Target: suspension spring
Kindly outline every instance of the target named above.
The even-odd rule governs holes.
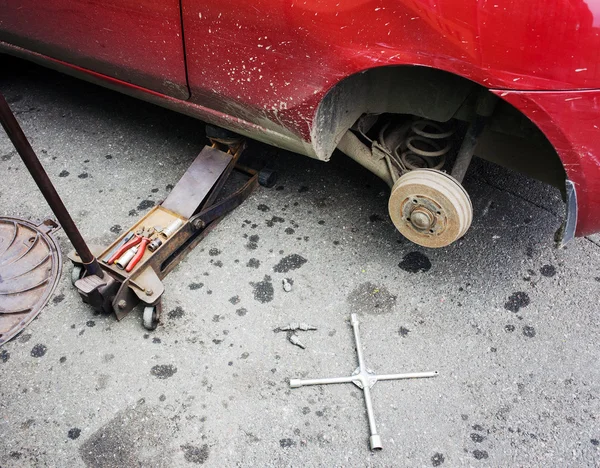
[[[395,148],[394,153],[395,158],[407,171],[426,168],[433,169],[441,169],[444,165],[446,161],[446,156],[451,148],[451,142],[449,139],[455,132],[454,128],[449,129],[434,121],[422,119],[412,123],[403,142]]]

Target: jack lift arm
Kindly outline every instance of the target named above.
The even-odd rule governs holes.
[[[155,207],[133,226],[107,247],[87,245],[80,233],[4,98],[0,93],[0,120],[2,125],[71,242],[76,250],[67,255],[73,264],[72,281],[83,300],[99,312],[114,313],[119,321],[141,302],[145,305],[142,324],[148,329],[155,329],[159,322],[162,311],[161,300],[164,289],[162,279],[213,229],[224,216],[242,203],[258,185],[272,186],[276,175],[266,170],[258,171],[240,164],[240,158],[246,146],[245,141],[236,135],[230,134],[223,138],[219,135],[211,139],[212,145],[203,149],[164,201]],[[130,252],[132,257],[135,251],[135,265],[122,269],[108,259],[136,234],[137,232],[156,232],[156,239],[146,239],[153,247],[145,249],[146,241]],[[233,191],[230,186],[235,179],[239,179]]]

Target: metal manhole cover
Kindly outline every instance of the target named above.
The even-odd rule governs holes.
[[[38,226],[28,221],[16,218],[0,217],[0,345],[11,339],[36,317],[47,302],[57,284],[61,271],[62,264],[60,252],[51,234],[59,225],[48,219]]]

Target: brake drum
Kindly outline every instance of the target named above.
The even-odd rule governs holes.
[[[472,220],[472,205],[469,195],[459,182],[446,173],[432,169],[417,169],[404,174],[397,180],[392,189],[388,206],[390,216],[397,229],[407,238],[417,244],[427,247],[437,248],[449,245],[463,236],[470,227]]]

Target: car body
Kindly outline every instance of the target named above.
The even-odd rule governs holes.
[[[186,0],[0,0],[0,52],[23,57],[274,145],[321,160],[328,160],[345,133],[363,115],[408,114],[444,122],[457,117],[467,108],[473,89],[486,89],[502,102],[491,126],[496,133],[485,136],[476,154],[560,186],[568,202],[567,237],[600,232],[600,1],[566,0],[497,1],[425,0]]]

